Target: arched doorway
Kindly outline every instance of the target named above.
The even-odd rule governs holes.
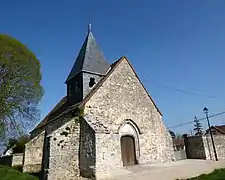
[[[121,137],[121,153],[123,164],[123,166],[130,166],[136,164],[137,164],[136,155],[135,144],[135,140],[133,136],[126,135]]]

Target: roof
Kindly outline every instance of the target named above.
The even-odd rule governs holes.
[[[184,146],[185,145],[184,140],[183,138],[177,138],[173,139],[173,145],[176,146]]]
[[[67,98],[66,96],[62,98],[57,104],[47,115],[34,129],[35,130],[43,126],[49,122],[50,120],[51,122],[51,119],[55,117],[65,110],[67,107]]]
[[[211,126],[211,128],[213,128],[220,132],[220,133],[225,134],[225,125],[222,125],[218,126]],[[206,131],[206,134],[209,130],[208,128]]]
[[[113,71],[120,60],[122,60],[122,58],[115,62],[109,67],[111,67],[109,71],[106,76],[103,77],[94,87],[89,93],[83,100],[83,101],[74,105],[70,106],[68,106],[68,104],[66,102],[67,99],[66,96],[62,98],[59,102],[47,116],[35,127],[32,131],[36,130],[42,127],[50,122],[51,122],[57,118],[57,117],[62,115],[72,110],[73,110],[78,107],[82,107],[86,104],[84,103],[87,102],[97,90],[98,89],[99,89],[102,84],[108,77]],[[103,127],[100,125],[95,126],[101,127],[101,129],[105,129],[105,127]],[[93,124],[89,121],[87,122],[91,125]],[[96,124],[100,124],[101,123],[95,122]],[[95,125],[91,126],[94,127]],[[108,131],[106,130],[105,130],[103,131]],[[65,111],[64,113],[62,112]]]
[[[110,65],[106,60],[97,43],[91,31],[89,30],[85,40],[81,48],[77,58],[67,79],[66,78],[66,82],[67,82],[74,77],[80,72],[88,72],[96,74],[105,75]]]
[[[156,105],[151,97],[148,93],[144,86],[141,82],[137,75],[132,66],[126,57],[122,56],[124,57],[122,57],[111,65],[110,68],[110,69],[106,75],[98,82],[82,101],[72,106],[68,106],[68,105],[66,102],[66,97],[62,98],[61,100],[55,107],[44,119],[33,131],[39,128],[40,128],[50,122],[55,120],[56,119],[60,116],[64,115],[65,113],[69,113],[70,111],[75,109],[79,107],[84,107],[84,106],[86,103],[98,90],[107,79],[114,71],[123,60],[126,60],[129,64],[133,71],[143,87],[146,92],[153,103],[158,112],[159,112],[161,116],[162,114]],[[90,125],[92,125],[92,126],[96,132],[108,132],[107,128],[100,122],[87,120]]]

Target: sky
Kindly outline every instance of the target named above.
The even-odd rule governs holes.
[[[153,1],[147,0],[110,0],[106,1],[100,0],[91,1],[63,0],[34,1],[26,0],[21,1],[9,0],[2,0],[0,10],[0,33],[8,34],[24,43],[40,60],[42,66],[41,70],[43,77],[42,82],[45,92],[43,99],[40,103],[41,119],[49,112],[66,93],[65,81],[70,71],[87,33],[89,18],[91,16],[92,31],[106,58],[111,63],[123,56],[128,58],[153,99],[163,114],[163,119],[167,127],[191,121],[196,116],[200,118],[205,116],[202,110],[206,105],[209,110],[209,115],[225,111],[225,70],[225,1],[197,0],[184,1],[178,0],[157,0]],[[190,124],[176,128],[171,129],[176,132],[190,132],[194,124]],[[225,123],[225,114],[210,119],[213,125]]]

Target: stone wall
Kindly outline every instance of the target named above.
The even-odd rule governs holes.
[[[64,179],[69,180],[76,179],[79,175],[79,145],[80,129],[80,125],[78,121],[73,118],[73,119],[55,131],[48,135],[50,138],[49,160],[48,164],[49,162],[48,168],[49,166],[48,175],[48,180],[59,180]]]
[[[152,163],[170,161],[174,158],[173,143],[170,135],[162,120],[162,117],[136,76],[126,60],[122,60],[118,66],[86,104],[84,115],[94,123],[96,121],[100,122],[105,125],[111,134],[101,134],[97,130],[96,141],[96,171],[105,171],[106,174],[110,172],[110,169],[119,168],[122,166],[120,144],[120,137],[118,134],[118,130],[125,120],[130,119],[135,123],[140,131],[139,136],[140,156],[138,160],[138,164]]]
[[[4,156],[0,158],[0,164],[2,165],[6,165],[11,167],[12,166],[22,166],[23,164],[23,153],[16,153],[18,154],[7,155],[9,156]]]
[[[95,80],[96,85],[100,80],[102,77],[103,76],[87,73],[82,73],[83,77],[83,97],[85,97],[91,90],[94,86],[93,87],[89,87],[90,78],[94,78]]]
[[[186,152],[186,151],[182,149],[183,150],[180,150],[174,151],[175,157],[176,160],[180,160],[187,159]]]
[[[61,116],[58,118],[56,118],[48,123],[48,124],[45,125],[47,126],[44,126],[33,131],[32,130],[31,136],[32,140],[34,138],[41,133],[41,132],[46,131],[46,134],[49,134],[56,130],[62,126],[69,121],[70,121],[73,116],[73,115],[69,113],[70,114],[63,115],[65,116]]]
[[[25,145],[24,160],[23,171],[25,172],[36,173],[41,171],[42,167],[43,148],[44,140],[44,132],[43,132],[31,140]]]
[[[24,172],[39,172],[40,170],[44,170],[42,177],[44,180],[48,178],[48,176],[51,178],[58,175],[61,179],[61,176],[65,177],[65,173],[66,172],[69,178],[72,173],[72,179],[79,174],[79,170],[78,166],[74,161],[68,162],[69,160],[62,162],[62,158],[66,159],[70,157],[67,156],[66,150],[62,150],[64,147],[69,149],[71,149],[67,151],[72,153],[71,157],[77,156],[78,152],[79,143],[77,139],[72,137],[71,132],[70,135],[63,135],[65,133],[63,127],[64,128],[68,122],[75,122],[71,119],[74,119],[72,113],[68,113],[48,123],[45,127],[41,128],[46,130],[40,134],[40,129],[36,130],[32,132],[32,137],[34,137],[30,142],[26,144],[25,153],[25,157]],[[39,153],[37,154],[32,152],[35,152],[33,148],[34,144],[39,144],[41,138],[42,139],[42,143],[38,151],[42,147],[41,156],[39,159],[39,163],[38,165],[33,162],[32,158],[37,158]],[[52,135],[59,136],[60,141],[67,142],[63,146],[57,147],[56,143],[54,146]],[[64,172],[58,170],[63,168],[67,165],[67,162],[73,168],[68,167]],[[76,131],[76,137],[78,137],[80,130],[78,126],[78,131]],[[71,143],[68,141],[68,137],[72,138]],[[56,162],[61,162],[61,165],[53,165],[58,163]],[[76,150],[74,150],[73,146],[77,146]],[[58,131],[63,132],[62,136]],[[60,156],[56,156],[57,152],[59,155],[60,150]],[[62,157],[63,154],[68,157]],[[51,146],[51,152],[49,151]],[[30,163],[29,166],[26,164]],[[36,168],[37,170],[33,170]]]
[[[96,155],[96,149],[95,134],[94,130],[90,127],[88,123],[83,119],[82,121],[81,119],[80,125],[81,129],[80,130],[80,157],[79,162],[80,172],[81,176],[88,178],[92,178],[95,177],[95,173]]]
[[[214,142],[216,151],[217,152],[217,156],[219,160],[225,160],[225,136],[223,135],[213,135]],[[206,159],[213,160],[215,160],[215,156],[214,153],[211,139],[210,135],[207,135],[203,137],[203,140],[205,149]]]
[[[13,166],[19,166],[23,165],[23,153],[19,153],[11,155],[13,156],[12,165]]]
[[[189,159],[202,159],[215,160],[215,157],[211,139],[210,135],[205,135],[207,136],[198,136],[186,137],[184,138],[187,157]],[[215,147],[216,148],[217,156],[219,160],[224,160],[225,158],[225,136],[223,135],[213,135]]]
[[[187,159],[206,159],[206,155],[205,153],[203,140],[202,136],[191,136],[189,137],[185,136],[184,139],[186,153]]]
[[[112,134],[96,134],[96,179],[105,179],[109,178],[113,176],[113,171],[114,169],[122,167],[121,152],[120,142],[120,138],[119,134],[115,134],[111,133]]]

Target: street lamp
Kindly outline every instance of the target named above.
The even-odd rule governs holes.
[[[206,115],[206,117],[207,121],[210,134],[212,142],[214,152],[215,158],[215,160],[218,161],[217,155],[216,151],[213,137],[211,129],[211,126],[209,120],[208,113],[208,109],[205,107],[203,110]]]

